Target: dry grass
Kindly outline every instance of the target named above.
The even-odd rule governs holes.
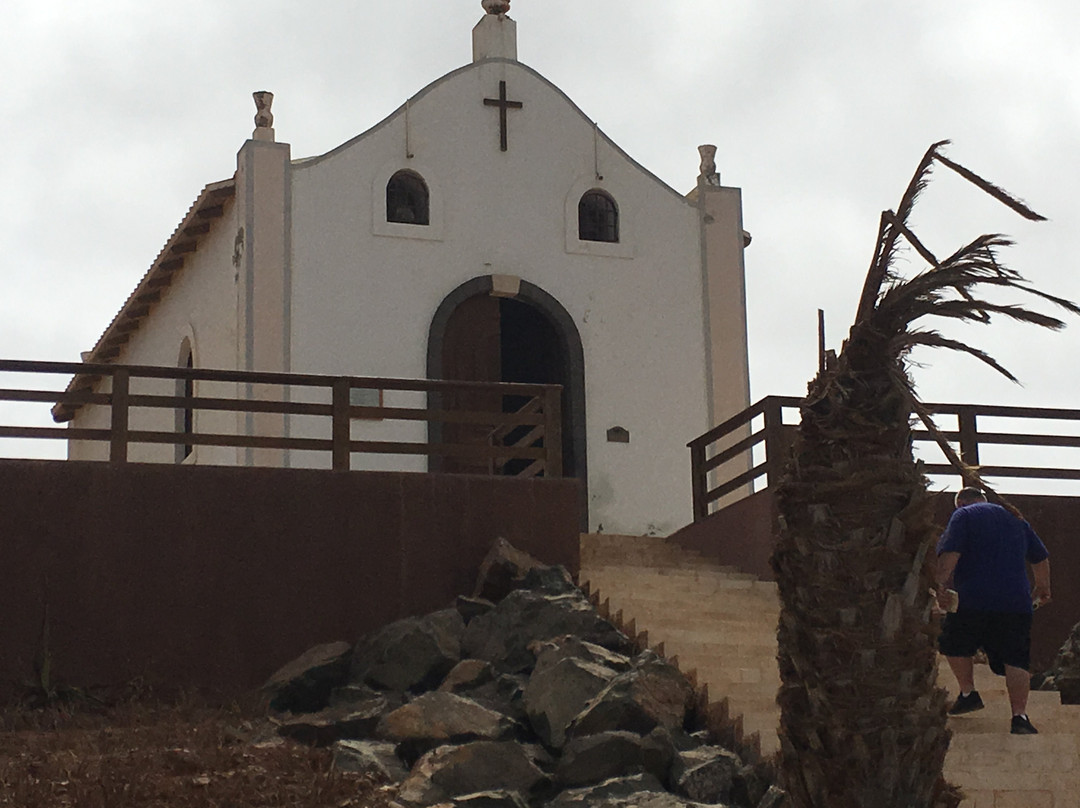
[[[16,808],[232,808],[291,806],[298,808],[385,808],[391,794],[368,777],[332,769],[330,751],[304,747],[278,740],[256,706],[215,707],[191,697],[164,701],[141,696],[104,703],[83,700],[36,709],[16,704],[0,711],[0,806]]]

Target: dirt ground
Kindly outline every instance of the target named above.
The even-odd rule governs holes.
[[[305,748],[277,738],[258,704],[213,706],[193,698],[155,699],[143,694],[103,701],[80,698],[39,708],[16,702],[0,709],[0,806],[15,808],[234,808],[285,806],[300,808],[385,808],[393,793],[368,777],[332,769],[330,750]]]

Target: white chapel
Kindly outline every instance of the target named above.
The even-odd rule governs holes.
[[[483,0],[485,14],[473,30],[473,61],[424,87],[381,122],[323,155],[295,158],[288,144],[275,140],[270,93],[256,93],[256,129],[239,150],[235,176],[206,186],[85,362],[412,379],[461,379],[561,384],[565,475],[578,477],[586,490],[588,529],[611,533],[667,535],[692,520],[688,441],[749,406],[743,252],[750,239],[743,228],[740,189],[721,186],[710,147],[702,147],[700,173],[688,194],[671,188],[621,150],[557,87],[517,59],[517,31],[506,0]],[[200,445],[179,455],[171,445],[132,445],[131,461],[232,465],[251,463],[250,451]],[[356,421],[352,432],[388,440],[425,440],[425,425]],[[427,472],[427,458],[353,455],[352,469]],[[107,426],[110,408],[91,403],[56,416],[78,428]],[[196,412],[194,431],[244,430],[233,412]],[[70,459],[100,459],[108,446],[71,440]],[[328,466],[327,458],[283,451],[279,463],[295,467]],[[304,434],[303,417],[286,416],[289,434]]]

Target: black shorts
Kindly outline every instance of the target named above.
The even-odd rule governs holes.
[[[1030,644],[1032,615],[1028,613],[1010,613],[974,611],[946,614],[939,639],[939,649],[943,655],[950,657],[972,657],[980,648],[985,651],[992,670],[999,675],[1004,675],[1004,665],[1028,670],[1030,665]]]

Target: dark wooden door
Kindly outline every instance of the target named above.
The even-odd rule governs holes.
[[[452,313],[446,327],[443,346],[442,366],[444,379],[497,382],[502,380],[502,364],[499,299],[485,294],[467,299]],[[499,394],[467,391],[444,394],[443,405],[447,409],[500,412],[503,408]],[[487,445],[492,426],[487,425],[446,423],[443,429],[443,439],[446,443]],[[440,466],[443,472],[460,473],[492,474],[494,462],[490,459],[444,458]]]

